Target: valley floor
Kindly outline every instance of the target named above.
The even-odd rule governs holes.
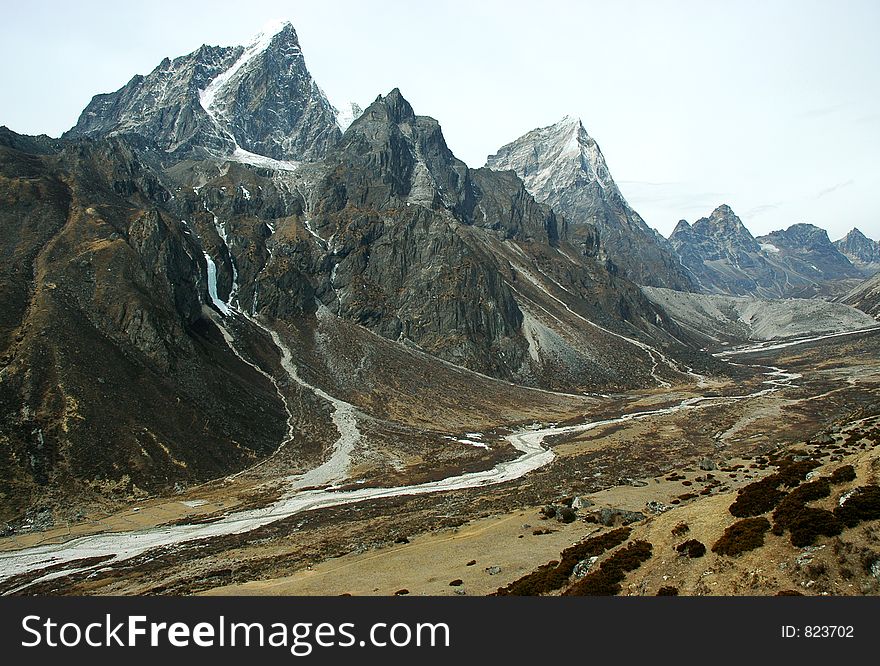
[[[797,587],[802,593],[877,593],[877,580],[871,573],[846,578],[836,574],[831,562],[807,575],[801,570],[817,557],[787,544],[787,538],[768,535],[767,547],[734,559],[710,553],[698,561],[676,556],[671,529],[680,523],[688,524],[691,536],[710,546],[735,519],[727,510],[739,488],[773,471],[756,461],[769,452],[785,451],[819,435],[833,435],[839,450],[823,452],[821,472],[850,462],[859,473],[852,485],[877,484],[878,441],[850,435],[855,428],[871,431],[880,412],[880,334],[875,331],[728,356],[738,364],[760,366],[761,373],[741,382],[713,382],[586,400],[565,419],[512,430],[508,425],[456,437],[489,447],[491,455],[437,480],[418,475],[393,488],[380,488],[375,480],[334,488],[290,490],[268,465],[264,475],[247,474],[195,488],[172,498],[155,498],[109,516],[97,516],[68,528],[22,534],[0,540],[0,589],[7,594],[433,594],[489,594],[558,557],[561,551],[589,535],[610,529],[590,521],[601,508],[644,513],[632,526],[633,537],[651,541],[655,555],[625,579],[623,593],[652,594],[672,580],[682,594],[764,594]],[[847,545],[821,549],[863,553],[877,547],[876,521],[843,534]],[[567,523],[541,519],[540,508],[580,497],[577,520]],[[649,503],[669,509],[654,516],[645,506]]]

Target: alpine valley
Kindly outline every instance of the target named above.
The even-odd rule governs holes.
[[[438,121],[413,109],[400,90],[383,91],[370,105],[335,107],[309,73],[295,27],[281,22],[242,47],[203,46],[92,100],[60,139],[0,130],[0,586],[4,594],[658,594],[879,593],[880,296],[878,244],[855,229],[835,243],[819,228],[803,222],[755,239],[728,204],[662,238],[624,199],[597,143],[576,116],[524,133],[473,169],[450,152]],[[627,549],[639,551],[642,564],[606,581]],[[746,520],[761,539],[739,539]]]

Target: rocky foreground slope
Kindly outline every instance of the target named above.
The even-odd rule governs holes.
[[[880,318],[880,274],[877,274],[861,283],[842,298],[842,302],[863,311],[876,319]]]

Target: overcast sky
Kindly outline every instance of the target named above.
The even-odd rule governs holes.
[[[287,18],[296,26],[310,71],[334,103],[351,99],[364,104],[398,86],[418,113],[438,118],[451,149],[471,166],[482,166],[488,154],[534,127],[551,124],[567,114],[579,116],[599,144],[624,195],[648,223],[667,235],[680,217],[693,221],[727,202],[756,235],[804,221],[826,227],[834,240],[855,225],[872,238],[880,238],[880,38],[880,3],[875,0],[791,1],[624,0],[602,2],[449,0],[409,1],[152,0],[144,3],[97,0],[28,3],[0,0],[0,122],[19,132],[58,135],[72,125],[93,94],[118,89],[136,73],[149,73],[165,56],[184,55],[203,43],[229,45],[247,42],[270,19]]]

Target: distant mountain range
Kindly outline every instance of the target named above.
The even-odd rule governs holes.
[[[690,224],[684,220],[678,223],[669,240],[701,292],[709,294],[752,295],[767,298],[830,296],[846,292],[870,273],[865,268],[855,266],[829,239],[826,231],[809,224],[795,224],[788,228],[755,238],[728,205],[721,205],[708,216]]]

